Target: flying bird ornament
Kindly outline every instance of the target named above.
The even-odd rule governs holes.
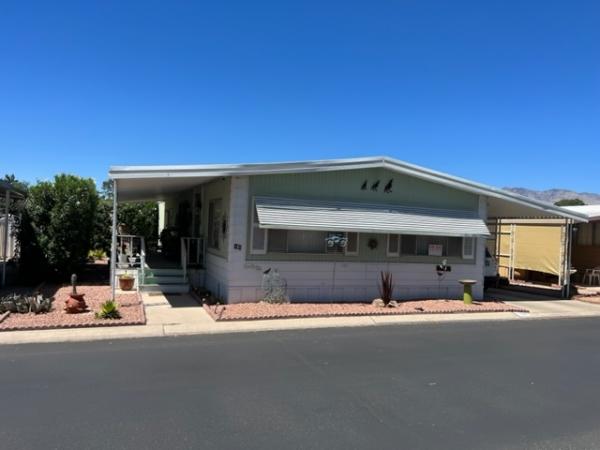
[[[384,191],[386,193],[391,193],[392,191],[393,179],[390,179],[386,185],[385,184]]]

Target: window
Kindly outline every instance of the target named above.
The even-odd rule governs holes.
[[[399,256],[400,252],[400,235],[394,234],[390,234],[388,235],[387,244],[387,256]]]
[[[265,254],[267,249],[268,241],[267,230],[259,228],[259,221],[255,206],[253,209],[253,217],[251,233],[251,246],[250,250],[252,254]]]
[[[283,252],[287,252],[287,230],[272,229],[268,231],[268,244],[267,246],[268,252],[275,252],[279,253]]]
[[[287,253],[326,253],[326,240],[328,233],[324,231],[289,230],[287,234]]]
[[[432,256],[441,257],[453,257],[471,259],[474,257],[474,243],[473,238],[449,237],[441,236],[424,236],[406,235],[398,236],[399,243],[389,237],[395,235],[388,235],[388,256],[395,256],[393,250],[399,248],[402,255]]]
[[[221,229],[222,199],[216,199],[209,202],[208,215],[208,247],[215,249],[220,249],[221,232],[220,234]]]
[[[475,255],[475,251],[476,243],[475,239],[472,237],[464,237],[466,238],[462,238],[462,258],[465,259],[474,259]],[[448,256],[452,256],[454,255],[450,255]]]
[[[252,234],[251,238],[252,242],[251,250],[251,254],[284,253],[323,254],[343,254],[349,256],[354,256],[359,254],[359,233],[347,233],[305,230],[260,229],[258,225],[258,219],[255,217],[252,229]],[[346,247],[336,245],[331,247],[327,245],[328,238],[333,236],[346,239]]]
[[[406,255],[416,255],[416,244],[417,236],[413,235],[403,235],[400,241],[401,254]]]
[[[359,233],[353,232],[345,233],[347,241],[346,246],[344,249],[345,255],[349,256],[353,256],[358,255],[359,251]]]

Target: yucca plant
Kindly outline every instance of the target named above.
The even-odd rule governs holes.
[[[103,319],[120,319],[121,315],[118,309],[117,301],[112,300],[108,300],[101,304],[101,310],[95,314],[96,318]]]
[[[393,282],[392,272],[383,272],[383,270],[380,274],[381,278],[379,288],[380,297],[384,302],[387,306],[392,299],[394,287]]]

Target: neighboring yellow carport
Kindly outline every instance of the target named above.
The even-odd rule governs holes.
[[[515,270],[525,270],[539,272],[557,276],[559,285],[562,285],[569,263],[568,259],[569,245],[567,220],[559,219],[500,219],[487,224],[494,239],[489,241],[488,248],[491,254],[495,256],[498,263],[500,276],[508,278],[512,282],[515,278]]]

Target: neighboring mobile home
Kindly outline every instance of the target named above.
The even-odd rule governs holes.
[[[9,182],[0,180],[0,287],[4,286],[7,282],[7,270],[8,262],[15,256],[16,248],[16,238],[13,232],[14,218],[10,214],[10,209],[11,199],[22,198],[23,194]]]
[[[116,209],[120,201],[159,200],[161,227],[180,230],[181,281],[201,285],[228,302],[256,301],[264,297],[264,273],[277,272],[285,282],[286,294],[294,301],[369,301],[378,296],[379,271],[392,271],[396,288],[395,295],[400,298],[447,298],[461,295],[460,279],[476,279],[475,296],[481,298],[483,293],[486,240],[491,237],[485,221],[501,218],[544,218],[565,219],[570,223],[585,220],[583,215],[495,188],[384,157],[263,164],[176,166],[120,166],[109,169],[115,191],[113,275],[118,271]],[[169,272],[161,272],[158,263],[149,264],[145,254],[141,265],[149,265],[153,286],[149,285],[145,271],[141,271],[140,288],[168,289],[160,284]],[[451,271],[440,272],[436,269],[444,261]]]

